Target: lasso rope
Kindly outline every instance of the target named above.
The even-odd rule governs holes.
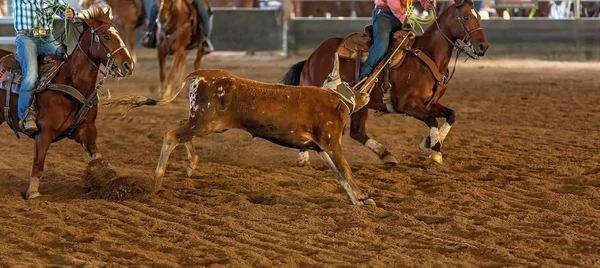
[[[425,31],[423,27],[424,25],[428,25],[434,22],[436,17],[436,10],[432,3],[430,2],[432,9],[432,13],[427,16],[429,17],[421,18],[415,13],[413,9],[413,0],[407,0],[407,6],[406,19],[411,26],[413,31],[417,25],[422,31],[420,32],[424,33]],[[358,82],[353,88],[355,90],[361,89],[361,92],[369,92],[374,88],[370,85],[377,79],[384,68],[378,68],[377,72],[373,75],[371,75]],[[403,39],[394,49],[392,53],[388,53],[383,62],[383,66],[387,65],[392,60],[393,56],[397,53],[399,49],[403,47],[410,34],[407,34]],[[370,77],[372,78],[363,84],[364,81]]]
[[[34,21],[40,22],[40,16],[46,16],[51,15],[51,29],[54,30],[54,16],[62,11],[63,13],[70,8],[69,6],[56,4],[53,3],[48,0],[43,1],[50,5],[50,12],[45,10],[41,10],[34,15]],[[62,40],[55,38],[52,39],[53,44],[58,46],[63,43],[71,40],[71,35],[69,30],[70,24],[69,20],[65,18],[63,27],[64,31],[62,35]]]
[[[413,0],[408,0],[406,10],[407,10],[406,15],[406,19],[413,30],[421,29],[420,33],[424,33],[425,32],[424,25],[428,25],[434,22],[435,21],[436,13],[436,9],[430,1],[431,8],[431,12],[432,11],[428,16],[423,18],[416,14],[413,8]]]

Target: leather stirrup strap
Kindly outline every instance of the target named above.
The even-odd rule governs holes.
[[[389,113],[397,113],[397,112],[394,107],[392,101],[391,90],[392,86],[390,82],[390,69],[389,64],[384,67],[384,76],[382,86],[381,84],[383,96],[382,101],[385,105]]]
[[[6,94],[6,105],[4,108],[4,114],[5,120],[7,123],[13,130],[18,139],[20,139],[20,136],[18,132],[18,126],[16,126],[11,115],[10,108],[11,92],[13,85],[13,81],[15,77],[15,76],[12,71],[9,71],[7,76],[6,78],[8,82],[8,86],[5,88]]]
[[[354,83],[355,85],[359,83],[361,72],[361,67],[360,69],[362,54],[362,50],[363,49],[359,48],[357,50],[357,55],[355,61],[355,81]]]

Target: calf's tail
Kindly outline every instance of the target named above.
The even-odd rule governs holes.
[[[199,71],[188,74],[182,83],[177,89],[175,93],[160,100],[146,97],[147,96],[135,95],[127,96],[117,99],[113,99],[102,104],[103,106],[116,107],[123,107],[122,114],[123,116],[127,114],[131,109],[143,106],[159,106],[167,104],[173,101],[181,92],[191,77],[195,77],[199,75]]]

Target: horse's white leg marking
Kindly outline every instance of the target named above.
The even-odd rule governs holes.
[[[430,137],[431,143],[430,145],[433,149],[433,145],[434,147],[436,143],[440,141],[440,137],[438,128],[436,127],[431,127],[430,130]]]
[[[442,142],[443,143],[449,132],[451,128],[450,123],[449,125],[446,121],[441,127],[439,130],[439,136],[440,142]]]
[[[310,157],[309,152],[310,151],[300,151],[299,154],[298,163],[301,167],[302,166],[309,164]]]
[[[365,142],[365,146],[371,150],[375,153],[380,157],[382,157],[382,155],[385,151],[385,147],[374,139],[368,139],[366,143]]]
[[[437,127],[433,127],[430,129],[430,133],[431,147],[432,149],[439,141],[441,144],[439,131]],[[443,163],[442,162],[442,153],[437,151],[433,151],[430,155],[429,157],[434,161],[439,164]]]

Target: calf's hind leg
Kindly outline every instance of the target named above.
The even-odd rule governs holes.
[[[196,168],[197,168],[197,164],[199,159],[199,157],[193,145],[191,140],[184,143],[184,144],[186,148],[189,161],[190,161],[190,165],[186,168],[186,174],[188,177],[192,177]]]
[[[320,151],[319,154],[332,170],[342,186],[346,191],[351,200],[354,205],[369,205],[374,206],[376,205],[374,200],[369,198],[352,179],[351,170],[342,153],[341,146],[338,144],[333,146],[333,148],[327,148],[332,150]],[[326,148],[321,147],[322,149]]]

